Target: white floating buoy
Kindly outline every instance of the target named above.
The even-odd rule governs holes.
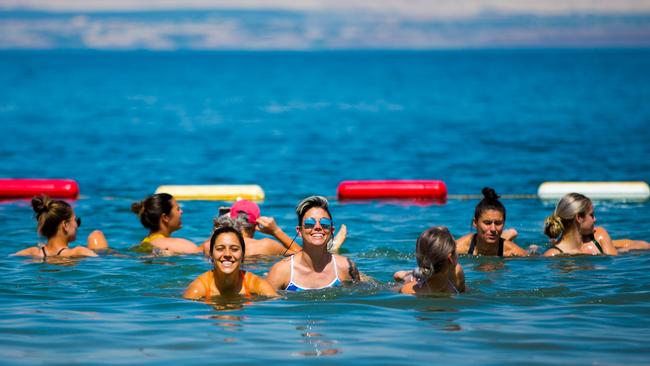
[[[541,184],[538,189],[538,195],[540,199],[559,199],[568,193],[574,192],[583,194],[591,199],[598,200],[628,200],[641,201],[650,198],[650,188],[646,182],[637,181],[635,182],[546,182]]]
[[[263,189],[258,185],[164,185],[157,188],[155,193],[167,193],[172,195],[177,200],[205,200],[228,201],[236,201],[240,199],[244,199],[254,201],[263,201],[265,196]]]

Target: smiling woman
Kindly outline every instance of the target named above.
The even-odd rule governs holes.
[[[210,240],[210,255],[213,265],[213,269],[204,273],[195,279],[188,287],[184,293],[183,297],[194,300],[203,299],[208,300],[215,296],[238,295],[248,296],[252,295],[273,296],[278,295],[267,281],[251,273],[240,269],[245,255],[245,242],[241,233],[231,226],[223,226],[215,230]]]
[[[348,258],[328,252],[327,245],[334,234],[335,228],[329,209],[329,204],[326,198],[321,196],[312,196],[306,198],[299,203],[296,209],[298,219],[297,234],[302,238],[304,250],[275,264],[270,270],[267,278],[275,289],[283,289],[289,291],[296,291],[313,290],[339,286],[343,281],[360,281],[360,276],[355,264]]]

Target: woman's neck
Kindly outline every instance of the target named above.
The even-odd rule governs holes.
[[[153,235],[158,234],[165,236],[163,237],[170,237],[172,232],[169,228],[165,227],[161,227],[159,230],[150,232],[149,236]]]
[[[241,290],[243,284],[239,269],[227,274],[219,271],[213,268],[214,282],[216,287],[221,295],[228,294],[238,294]]]
[[[317,272],[321,272],[332,259],[332,255],[328,252],[326,246],[314,246],[307,244],[303,243],[303,251],[301,252],[300,259],[301,263]]]
[[[449,266],[441,271],[430,276],[424,284],[419,288],[426,289],[432,292],[445,292],[449,291]]]
[[[53,251],[58,251],[64,248],[68,248],[68,244],[69,244],[67,237],[64,235],[60,235],[58,234],[53,237],[49,238],[46,245],[47,248],[52,250]]]
[[[560,241],[556,246],[561,246],[568,251],[579,251],[583,241],[581,235],[576,229],[572,229],[564,232]]]
[[[500,243],[498,242],[496,244],[490,244],[486,242],[477,234],[476,233],[477,253],[483,255],[497,255],[498,253],[498,248]],[[499,242],[501,239],[499,236]]]

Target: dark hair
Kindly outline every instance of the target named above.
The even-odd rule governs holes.
[[[446,263],[448,255],[456,252],[456,244],[454,238],[446,227],[442,226],[436,226],[428,229],[421,233],[416,242],[416,257],[418,265],[417,273],[421,280],[426,280],[432,275],[441,271]]]
[[[39,233],[48,239],[56,235],[60,223],[68,220],[72,217],[73,213],[72,207],[67,202],[60,200],[53,200],[45,195],[40,195],[32,198],[31,203],[33,209],[35,213],[35,217],[38,223],[37,229]]]
[[[171,201],[174,197],[172,195],[165,193],[159,193],[149,196],[145,200],[138,202],[134,202],[131,206],[131,211],[138,215],[143,226],[152,231],[156,231],[160,229],[160,219],[163,214],[169,215],[173,207]]]
[[[245,241],[240,231],[231,226],[225,225],[221,226],[214,231],[210,239],[210,255],[211,259],[215,243],[218,236],[225,233],[234,233],[237,237],[240,244],[242,248],[242,263],[245,255]]]
[[[306,212],[313,208],[320,208],[326,211],[328,215],[332,218],[332,216],[329,210],[329,205],[328,201],[325,197],[321,196],[310,196],[300,201],[296,207],[296,213],[298,217],[298,226],[302,225],[302,220]]]
[[[496,193],[494,189],[489,187],[485,187],[481,190],[484,197],[477,205],[475,208],[474,220],[478,221],[480,217],[485,211],[490,210],[495,210],[501,212],[503,215],[504,222],[506,218],[506,211],[505,207],[499,200],[500,196]]]

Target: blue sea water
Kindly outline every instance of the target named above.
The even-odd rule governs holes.
[[[519,259],[461,258],[470,291],[454,297],[412,297],[395,294],[391,280],[393,271],[414,267],[414,238],[430,225],[447,225],[456,237],[468,233],[476,200],[452,199],[437,205],[378,202],[339,202],[334,198],[338,182],[349,179],[442,179],[452,195],[479,194],[482,187],[491,185],[501,194],[533,194],[543,181],[596,180],[650,180],[650,51],[649,50],[494,50],[419,52],[175,52],[5,51],[0,54],[0,177],[72,178],[79,182],[82,196],[73,205],[83,220],[80,237],[99,228],[119,254],[56,265],[8,256],[39,241],[28,201],[0,202],[0,348],[4,364],[267,364],[271,362],[342,364],[420,364],[433,361],[460,364],[647,364],[650,303],[650,253],[635,253],[614,257],[548,259],[536,257]],[[181,299],[182,291],[193,278],[210,267],[202,257],[147,258],[127,251],[146,234],[128,207],[163,184],[238,184],[259,183],[268,196],[260,207],[290,233],[295,225],[294,205],[306,195],[320,194],[332,197],[334,221],[348,225],[349,235],[343,250],[366,272],[381,284],[297,294],[276,301],[226,302],[215,307]],[[650,240],[648,202],[596,202],[597,225],[604,225],[613,237]],[[546,244],[540,228],[554,204],[534,199],[506,199],[508,226],[519,230],[519,245]],[[176,234],[198,242],[206,238],[220,202],[183,202],[183,229]],[[247,269],[264,275],[274,259],[247,260]]]

